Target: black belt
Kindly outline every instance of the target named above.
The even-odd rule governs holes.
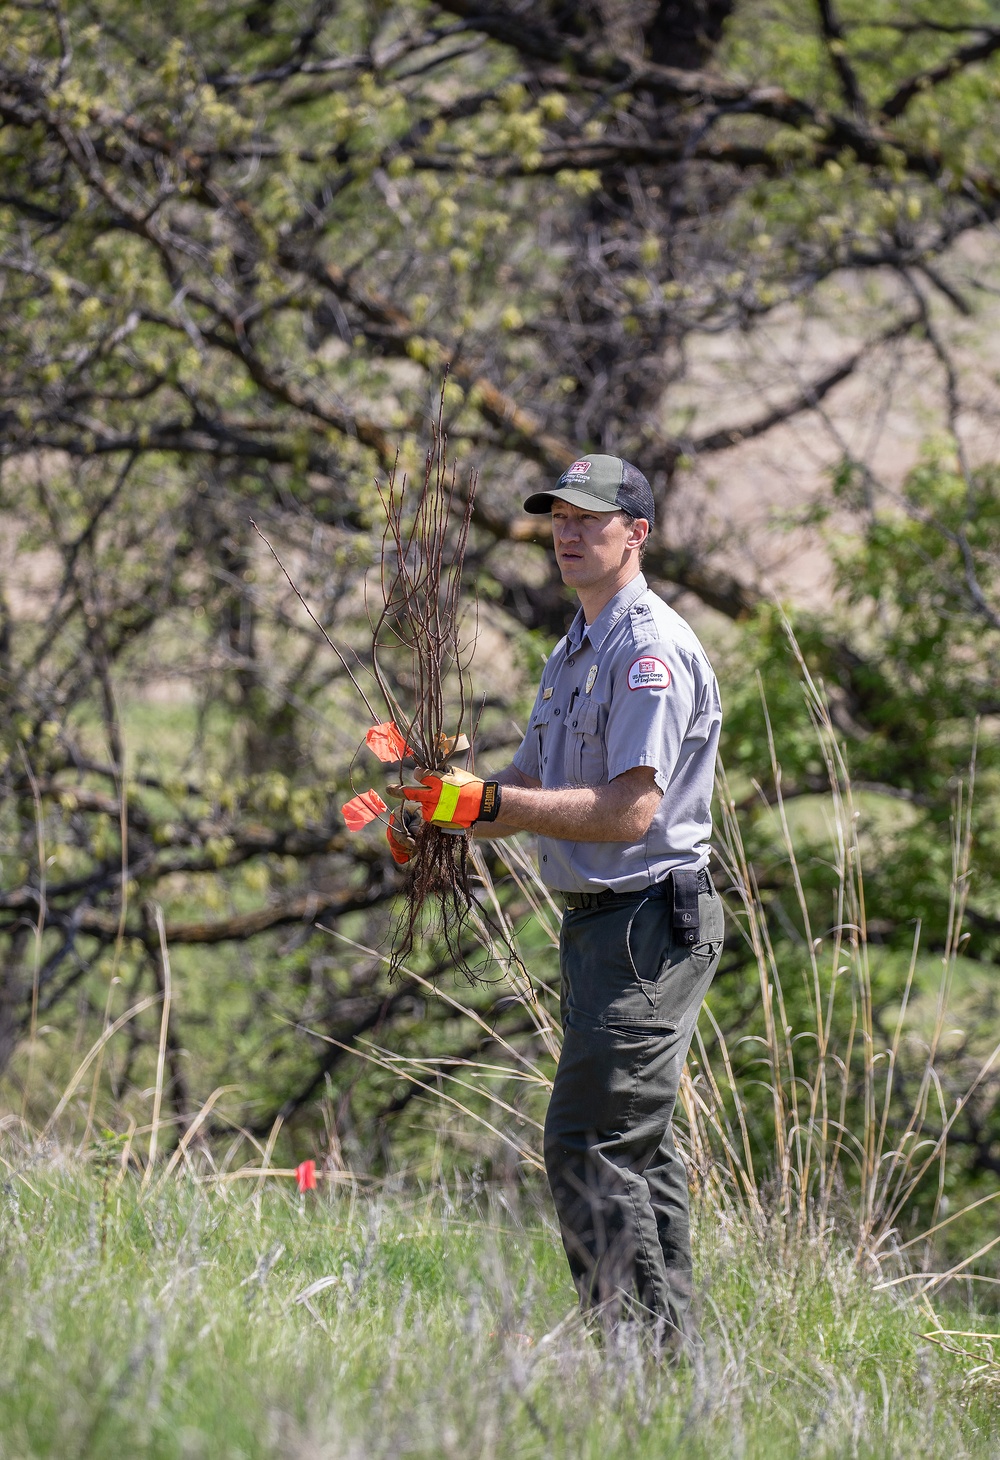
[[[567,910],[591,909],[635,900],[644,896],[672,895],[676,924],[680,913],[684,918],[681,927],[687,932],[693,931],[697,934],[697,895],[713,892],[713,885],[707,869],[703,868],[695,872],[680,868],[669,875],[664,881],[636,891],[619,893],[609,889],[590,893],[568,892],[559,894]],[[693,898],[694,929],[690,928],[687,919],[692,910],[689,904]],[[697,935],[690,941],[697,942]]]
[[[681,868],[673,871],[661,882],[635,892],[617,893],[609,889],[593,893],[563,893],[563,899],[566,910],[598,908],[636,901],[645,897],[670,895],[672,902],[671,923],[674,939],[682,946],[692,947],[700,941],[699,894],[713,892],[713,885],[707,869],[696,870]]]

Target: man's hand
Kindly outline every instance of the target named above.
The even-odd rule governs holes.
[[[496,818],[500,805],[500,788],[496,781],[486,782],[467,771],[455,770],[439,773],[417,771],[419,785],[402,787],[404,799],[418,803],[423,820],[437,825],[442,829],[468,828],[478,821],[491,821]]]

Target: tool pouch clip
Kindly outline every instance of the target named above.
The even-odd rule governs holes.
[[[700,942],[699,885],[699,872],[689,869],[675,869],[670,875],[673,889],[672,910],[672,930],[675,941],[683,946],[690,947]]]

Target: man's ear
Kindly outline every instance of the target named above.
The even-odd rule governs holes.
[[[639,548],[649,535],[650,527],[648,520],[637,518],[632,522],[626,542],[627,548],[631,550]]]

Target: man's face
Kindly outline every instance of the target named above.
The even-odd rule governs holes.
[[[579,508],[559,499],[553,499],[551,511],[553,540],[557,563],[564,583],[577,591],[597,590],[613,584],[628,564],[630,555],[645,536],[645,523],[627,522],[619,511],[595,512]]]

